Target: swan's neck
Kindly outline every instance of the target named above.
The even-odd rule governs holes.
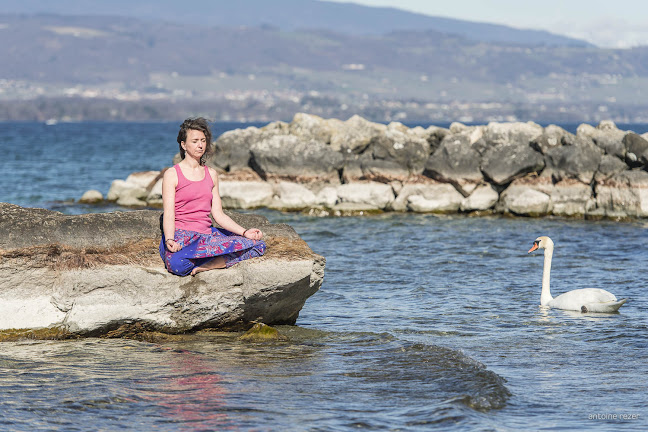
[[[550,278],[551,266],[553,251],[553,247],[545,249],[544,256],[544,262],[542,282],[541,301],[541,306],[546,306],[553,298],[550,292]]]

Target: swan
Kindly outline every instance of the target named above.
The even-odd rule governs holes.
[[[565,293],[553,298],[550,292],[550,278],[551,264],[554,247],[553,241],[548,236],[541,236],[536,239],[528,253],[530,253],[538,249],[544,249],[544,262],[542,282],[541,300],[541,305],[564,310],[572,310],[584,312],[597,312],[606,313],[617,312],[620,307],[627,301],[627,298],[619,300],[611,293],[605,290],[597,288],[590,288],[573,290]]]

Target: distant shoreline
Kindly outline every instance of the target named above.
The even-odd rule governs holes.
[[[279,101],[270,109],[260,101],[253,99],[247,100],[243,106],[224,99],[196,100],[187,99],[165,100],[120,101],[112,99],[91,98],[42,97],[28,100],[0,100],[0,123],[19,122],[127,122],[132,123],[181,121],[190,116],[203,116],[215,122],[236,123],[256,123],[265,124],[276,121],[290,121],[296,113],[305,112],[325,118],[346,119],[355,114],[374,122],[382,123],[399,122],[407,124],[449,124],[457,120],[470,126],[492,122],[507,122],[532,121],[545,125],[551,124],[574,125],[585,123],[596,124],[604,120],[611,120],[620,125],[648,124],[648,104],[611,106],[605,113],[599,112],[600,103],[574,103],[567,108],[561,103],[544,104],[541,111],[536,103],[500,103],[501,107],[496,109],[481,109],[482,103],[463,103],[449,104],[445,110],[425,108],[425,103],[406,100],[376,100],[368,104],[355,104],[338,100],[325,105],[314,105],[306,111],[302,102]]]

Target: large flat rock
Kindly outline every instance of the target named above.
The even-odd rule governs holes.
[[[157,251],[160,236],[158,211],[139,211],[69,216],[42,209],[28,209],[0,202],[0,330],[51,327],[65,328],[70,334],[87,335],[101,335],[125,324],[138,324],[146,328],[171,333],[180,333],[205,328],[231,328],[248,326],[253,322],[272,324],[294,324],[306,300],[320,288],[323,279],[325,259],[313,252],[290,226],[283,224],[270,224],[263,216],[229,213],[242,226],[260,228],[266,235],[267,249],[266,256],[242,262],[226,270],[215,270],[184,278],[167,273]]]

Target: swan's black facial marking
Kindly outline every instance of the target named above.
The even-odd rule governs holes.
[[[581,313],[587,313],[588,311],[587,307],[583,305],[581,308]]]

